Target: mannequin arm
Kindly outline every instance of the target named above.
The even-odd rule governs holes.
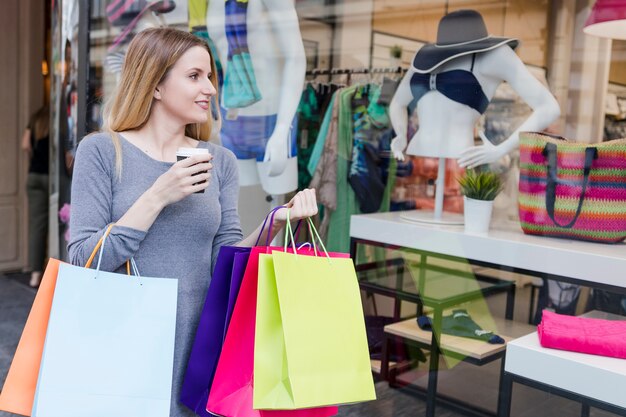
[[[389,115],[392,126],[396,134],[395,138],[391,141],[391,149],[396,159],[403,161],[405,157],[403,153],[407,145],[407,141],[408,118],[407,108],[413,98],[410,87],[410,80],[414,72],[411,68],[403,78],[395,93],[389,106]]]
[[[273,28],[277,33],[276,37],[281,54],[284,58],[283,68],[277,69],[276,74],[282,78],[281,89],[276,93],[280,95],[280,101],[277,116],[277,121],[274,131],[268,141],[264,158],[265,162],[270,162],[269,176],[278,176],[286,169],[288,156],[288,142],[290,138],[291,124],[295,115],[300,100],[305,78],[306,66],[306,58],[297,15],[292,0],[263,0],[268,12],[269,20]]]
[[[462,153],[459,163],[462,167],[472,168],[476,166],[493,162],[508,154],[519,146],[519,131],[541,131],[547,127],[561,115],[558,103],[549,90],[529,72],[523,63],[511,48],[502,46],[485,55],[485,59],[481,64],[481,73],[491,78],[507,81],[518,94],[533,110],[531,114],[505,141],[496,146],[481,136],[483,140],[483,145],[469,148]]]

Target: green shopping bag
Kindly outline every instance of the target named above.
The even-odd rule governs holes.
[[[323,252],[318,256],[303,256],[293,247],[294,253],[275,251],[270,254],[260,254],[254,360],[254,379],[253,408],[258,409],[297,409],[371,400],[375,400],[375,395],[359,288],[353,262],[346,254],[328,254],[322,244]],[[289,226],[286,233],[292,233]]]

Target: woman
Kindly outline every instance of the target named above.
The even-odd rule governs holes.
[[[247,238],[243,238],[237,211],[239,183],[235,156],[225,148],[207,142],[211,129],[211,98],[216,95],[216,70],[207,45],[194,35],[173,29],[161,28],[141,31],[129,45],[118,88],[105,110],[105,131],[85,138],[78,147],[72,189],[71,239],[68,248],[72,264],[83,265],[110,223],[116,222],[107,240],[101,267],[106,270],[123,272],[122,264],[134,256],[140,273],[146,276],[179,278],[179,290],[171,413],[173,417],[194,415],[178,402],[184,371],[217,254],[222,245],[253,246],[261,227]],[[293,220],[315,215],[317,211],[314,190],[306,190],[297,194],[288,205],[291,209],[290,216]],[[176,163],[176,150],[180,147],[208,148],[210,155],[196,155]],[[276,233],[285,223],[287,212],[282,208],[276,214],[271,233]]]
[[[31,270],[30,286],[34,288],[39,286],[42,276],[46,254],[48,225],[49,195],[48,187],[49,179],[49,109],[47,105],[39,109],[32,117],[22,136],[22,149],[29,157],[29,170],[27,180],[28,212],[29,220],[29,235],[28,242],[29,266]]]

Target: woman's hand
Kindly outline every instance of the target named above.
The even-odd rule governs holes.
[[[149,190],[160,206],[164,207],[179,201],[193,193],[204,190],[208,187],[211,176],[211,171],[213,167],[211,161],[214,157],[209,154],[204,154],[200,155],[195,155],[177,162],[165,173],[158,178]]]
[[[284,223],[287,219],[287,212],[289,208],[289,220],[294,221],[314,216],[318,213],[318,207],[317,205],[315,189],[305,189],[305,190],[298,192],[289,203],[284,205],[288,208],[276,210],[274,221]]]

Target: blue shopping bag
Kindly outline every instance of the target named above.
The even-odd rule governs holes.
[[[64,264],[60,265],[50,316],[32,413],[32,417],[138,417],[142,416],[168,417],[170,409],[178,283],[177,279],[139,277],[135,266],[136,277],[99,271],[99,262],[96,270]]]

